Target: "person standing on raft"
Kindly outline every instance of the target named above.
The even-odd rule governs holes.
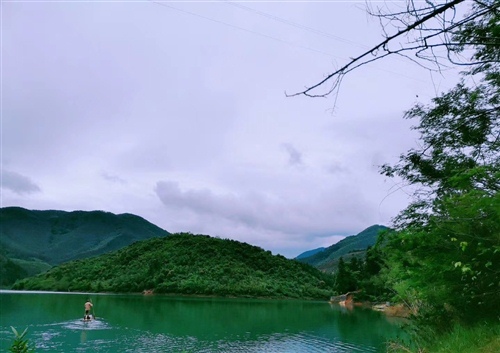
[[[91,320],[90,311],[93,306],[93,305],[90,299],[88,299],[85,303],[84,305],[85,309],[85,313],[84,320]]]

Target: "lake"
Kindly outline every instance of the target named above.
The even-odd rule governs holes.
[[[162,352],[204,352],[295,352],[299,353],[318,352],[385,352],[384,342],[401,334],[397,320],[386,318],[383,314],[367,309],[355,308],[351,310],[326,302],[312,301],[233,299],[130,295],[0,291],[0,351],[7,351],[14,338],[10,325],[21,332],[28,326],[28,339],[36,345],[36,352],[104,352],[108,353],[139,352],[149,353]],[[84,302],[89,297],[93,300],[96,320],[83,323]]]

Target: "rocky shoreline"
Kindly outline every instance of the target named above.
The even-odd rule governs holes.
[[[337,304],[348,309],[351,309],[355,307],[361,307],[370,308],[376,311],[382,312],[386,315],[391,317],[395,317],[408,318],[411,314],[411,310],[405,305],[400,303],[394,304],[388,302],[382,303],[360,302],[355,301],[354,294],[357,292],[352,292],[337,296],[331,297],[329,301],[332,304]]]

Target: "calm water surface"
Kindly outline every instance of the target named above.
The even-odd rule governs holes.
[[[356,309],[351,311],[325,302],[195,298],[184,298],[164,296],[112,295],[0,291],[0,350],[5,353],[13,340],[12,326],[21,331],[28,327],[28,337],[36,346],[36,352],[107,352],[111,353],[136,352],[154,353],[159,352],[201,352],[205,353],[220,352],[295,352],[299,353],[320,352],[385,352],[385,340],[401,335],[397,321],[387,319],[381,314],[370,310]],[[88,296],[93,300],[97,321],[83,322],[83,304]]]

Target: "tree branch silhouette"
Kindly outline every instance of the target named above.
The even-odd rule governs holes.
[[[379,8],[375,11],[368,10],[369,14],[379,18],[385,35],[385,39],[361,54],[353,58],[349,62],[333,72],[325,76],[322,80],[302,90],[291,94],[285,93],[288,98],[303,95],[309,97],[326,97],[338,90],[346,74],[360,67],[393,55],[402,56],[429,70],[440,71],[448,65],[464,65],[468,66],[487,63],[487,61],[473,60],[461,56],[464,48],[480,45],[499,45],[500,38],[475,38],[481,41],[462,42],[455,34],[477,19],[482,17],[491,12],[497,13],[500,6],[500,0],[473,0],[472,2],[477,5],[475,10],[456,21],[457,6],[471,1],[459,0],[450,0],[444,3],[426,1],[424,7],[417,8],[413,0],[408,0],[406,10],[398,12],[389,12],[385,13]],[[391,48],[398,39],[411,36],[416,33],[415,37],[410,39],[404,44],[398,43],[399,47]],[[388,25],[393,25],[397,30],[395,34],[387,35],[387,29]],[[445,53],[439,53],[439,48],[444,48]],[[446,17],[448,13],[452,13],[450,17]]]

